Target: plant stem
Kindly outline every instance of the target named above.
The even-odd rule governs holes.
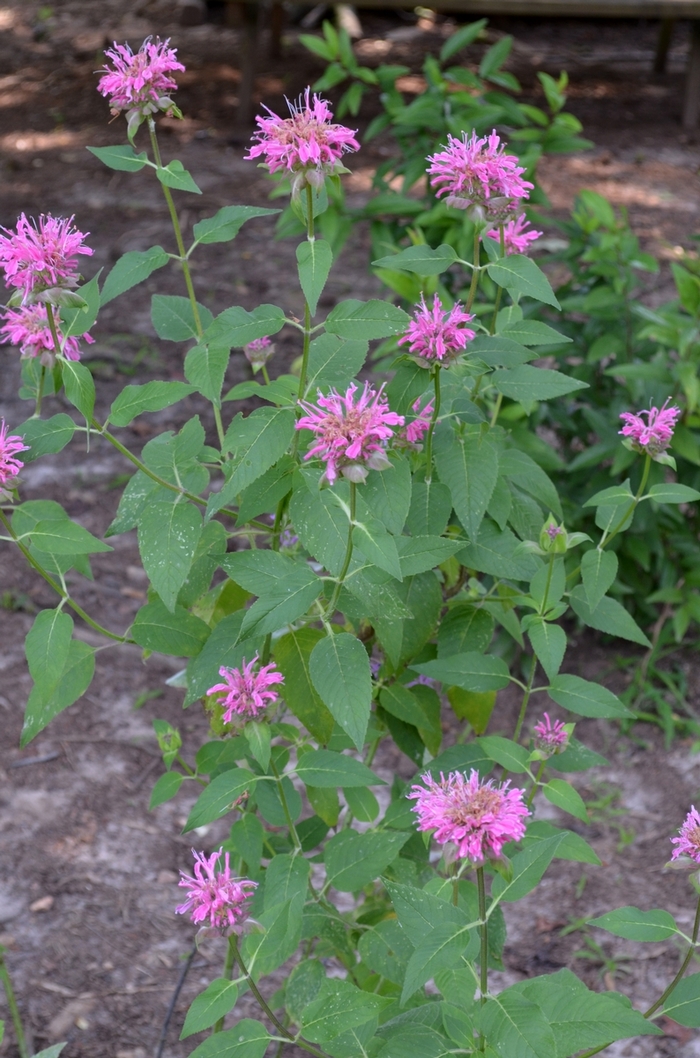
[[[646,486],[649,475],[651,464],[651,457],[646,455],[642,477],[637,491],[629,507],[616,526],[609,535],[602,540],[599,546],[601,549],[609,544],[612,539],[619,533],[629,517],[634,511],[640,500]]]
[[[284,789],[282,780],[272,757],[270,758],[270,767],[275,777],[282,806],[285,817],[295,849],[295,853],[301,853],[302,849],[301,843],[289,808]]]
[[[350,482],[350,513],[348,535],[346,550],[342,568],[338,577],[336,583],[332,596],[324,616],[325,621],[330,620],[335,610],[340,593],[351,562],[353,550],[353,531],[355,522],[356,508],[356,482]]]
[[[308,300],[304,296],[304,314],[302,355],[297,396],[298,402],[304,398],[306,390],[306,381],[308,370],[308,364],[311,328],[311,314]],[[312,244],[315,240],[314,227],[313,204],[313,194],[311,186],[307,183],[306,188],[307,222],[307,241]],[[295,431],[291,452],[292,457],[296,459],[299,445],[299,432]]]
[[[60,597],[64,603],[68,604],[91,628],[112,640],[122,643],[134,643],[133,639],[113,633],[96,622],[72,599],[67,591],[46,571],[34,557],[29,550],[17,536],[4,512],[0,509],[0,521],[5,527],[11,538],[17,545],[31,567],[35,569]]]
[[[465,308],[466,312],[470,312],[473,303],[477,288],[479,279],[480,245],[480,234],[479,229],[475,226],[474,235],[473,253],[474,267],[472,274],[471,283]]]
[[[488,991],[488,923],[486,915],[486,900],[484,870],[483,866],[476,868],[477,879],[481,943],[480,952],[480,1002],[482,1006],[486,1003]],[[481,1033],[479,1039],[479,1050],[484,1053],[486,1040]]]
[[[530,674],[523,698],[515,730],[513,737],[513,741],[518,742],[524,721],[527,707],[532,690],[537,663],[535,655],[533,654]]]
[[[546,583],[542,603],[538,611],[539,615],[543,615],[547,609],[548,596],[551,584],[551,582],[555,557],[555,553],[551,551],[549,558],[549,563]]]
[[[434,429],[439,416],[441,400],[440,379],[441,366],[437,363],[433,369],[434,387],[434,406],[430,424],[426,440],[426,471],[425,480],[427,484],[430,484],[432,477],[432,445]]]
[[[222,977],[227,980],[231,979],[236,960],[237,950],[237,937],[233,933],[229,938],[229,942],[227,948],[226,957]],[[223,1030],[225,1015],[222,1015],[215,1023],[211,1034],[219,1033]]]
[[[541,762],[531,790],[526,801],[526,806],[529,810],[531,806],[538,786],[546,766],[546,761],[542,760]]]
[[[29,1058],[29,1051],[19,1010],[4,956],[6,950],[0,946],[0,981],[4,989],[15,1032],[20,1058]]]

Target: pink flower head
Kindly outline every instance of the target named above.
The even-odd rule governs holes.
[[[189,890],[185,902],[175,909],[178,914],[190,913],[193,924],[201,924],[207,921],[212,928],[224,932],[230,927],[234,928],[247,918],[249,900],[258,883],[247,879],[239,879],[231,877],[228,851],[224,856],[224,869],[217,869],[219,860],[223,852],[223,848],[207,856],[192,849],[195,861],[193,878],[182,871],[179,885]]]
[[[421,398],[419,398],[412,404],[412,409],[417,417],[411,422],[406,425],[404,432],[405,439],[408,444],[418,445],[422,442],[423,434],[428,431],[434,410],[434,402],[432,397],[421,410],[420,408]]]
[[[414,785],[408,797],[417,801],[413,809],[419,817],[418,830],[423,831],[435,829],[435,839],[440,843],[451,842],[455,844],[457,858],[467,858],[475,864],[482,864],[485,858],[499,858],[504,844],[521,839],[525,833],[523,818],[530,814],[523,801],[524,789],[509,789],[509,781],[497,786],[492,780],[482,782],[477,771],[473,769],[468,780],[462,772],[451,772],[446,780],[441,772],[441,782],[436,782],[428,772],[421,777],[426,786]]]
[[[52,365],[55,353],[53,336],[49,326],[46,306],[39,303],[24,305],[17,309],[6,308],[4,315],[6,322],[0,329],[0,334],[4,335],[4,342],[19,347],[22,356],[28,358],[42,356],[42,361]],[[79,339],[74,336],[64,338],[60,328],[60,320],[58,309],[53,309],[59,343],[59,351],[69,360],[76,361],[80,359]],[[91,345],[94,340],[87,331],[80,337]]]
[[[108,99],[113,113],[125,110],[131,112],[128,116],[131,126],[132,114],[136,117],[135,124],[137,128],[144,117],[157,111],[172,112],[175,106],[167,94],[177,88],[177,82],[168,74],[174,71],[184,71],[185,67],[176,59],[176,50],[168,47],[170,40],[153,42],[149,36],[135,55],[128,44],[114,44],[112,49],[106,51],[105,56],[113,62],[113,69],[106,65],[101,69],[105,71],[98,85],[98,91]]]
[[[367,382],[356,401],[357,384],[351,383],[343,397],[333,389],[327,397],[319,392],[317,405],[302,401],[298,402],[307,414],[298,420],[295,428],[311,430],[317,435],[304,459],[319,457],[327,463],[324,478],[332,485],[340,473],[351,481],[358,482],[365,480],[369,469],[384,470],[390,465],[385,453],[386,442],[393,436],[392,427],[404,425],[404,417],[390,411],[383,390],[383,384],[377,392]]]
[[[313,170],[320,174],[320,180],[311,181],[320,184],[325,173],[335,171],[343,152],[360,150],[354,131],[340,124],[333,124],[331,120],[333,116],[327,102],[315,94],[311,103],[311,91],[308,87],[296,103],[288,102],[290,118],[282,118],[265,106],[269,116],[257,116],[256,121],[260,129],[253,134],[259,142],[250,147],[245,160],[250,160],[262,156],[271,174],[281,169],[293,172],[307,172]]]
[[[528,231],[524,230],[530,225],[524,213],[517,217],[504,223],[504,249],[506,255],[527,253],[529,245],[538,239],[544,233],[533,229]],[[488,231],[486,235],[500,244],[500,230],[496,228]]]
[[[669,447],[677,419],[682,415],[681,410],[674,406],[668,407],[669,397],[660,410],[653,405],[649,410],[642,410],[636,415],[629,412],[620,413],[620,417],[625,422],[625,426],[618,433],[630,439],[631,447],[637,451],[653,457],[663,452]]]
[[[5,270],[6,286],[21,289],[24,301],[32,294],[55,288],[71,289],[77,286],[80,277],[77,268],[76,254],[92,255],[93,251],[83,243],[85,235],[71,226],[74,218],[55,218],[50,215],[40,215],[38,223],[29,221],[24,213],[18,218],[16,231],[4,229],[5,234],[0,236],[0,266]]]
[[[544,719],[538,722],[534,727],[536,746],[541,752],[551,755],[561,753],[568,746],[569,736],[562,721],[556,720],[552,723],[549,714],[544,712]]]
[[[435,293],[432,309],[428,309],[423,295],[405,335],[397,341],[399,345],[409,343],[410,352],[425,361],[435,361],[447,365],[454,361],[464,350],[468,341],[473,340],[476,335],[474,331],[461,325],[472,320],[474,316],[462,310],[462,305],[458,301],[448,312],[444,311],[439,297]]]
[[[677,846],[672,853],[671,860],[675,860],[683,855],[690,856],[695,862],[700,863],[700,815],[693,805],[680,830],[680,835],[671,839],[672,844]]]
[[[448,134],[448,147],[427,159],[431,164],[427,171],[432,187],[438,188],[437,195],[447,194],[446,204],[464,209],[473,206],[481,207],[483,216],[498,220],[506,219],[513,211],[516,201],[527,198],[534,185],[522,179],[523,167],[519,166],[517,156],[504,153],[504,148],[495,130],[487,137],[479,138],[474,130],[469,140],[464,133],[461,140]]]
[[[247,664],[243,658],[241,668],[233,668],[221,667],[219,671],[225,682],[213,686],[206,691],[208,695],[223,693],[225,697],[219,701],[225,708],[222,721],[229,724],[236,715],[250,721],[256,719],[266,708],[269,702],[275,702],[279,696],[276,691],[267,690],[270,686],[285,682],[282,674],[275,670],[274,664],[262,666],[255,673],[254,668],[258,660],[258,654]]]
[[[14,487],[16,477],[24,465],[22,461],[17,458],[17,454],[22,451],[28,450],[29,446],[24,444],[22,438],[17,435],[8,435],[4,420],[0,420],[0,496],[4,495],[2,490]]]
[[[254,370],[259,367],[267,363],[275,351],[275,345],[269,337],[262,337],[251,341],[244,346],[244,354]]]

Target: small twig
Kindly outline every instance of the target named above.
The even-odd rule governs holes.
[[[174,1010],[176,1004],[188,973],[197,952],[197,947],[195,943],[192,948],[180,972],[176,986],[165,1016],[159,1039],[155,1053],[155,1058],[161,1058],[169,1026]]]
[[[26,758],[11,762],[9,765],[10,768],[18,768],[32,765],[45,763],[57,759],[60,755],[57,750],[43,755]]]

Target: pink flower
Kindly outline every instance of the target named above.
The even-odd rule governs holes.
[[[693,805],[680,830],[680,836],[672,838],[671,842],[677,846],[672,853],[671,860],[674,860],[685,854],[700,864],[700,815]]]
[[[225,697],[219,701],[225,708],[222,721],[229,724],[237,715],[247,720],[256,719],[266,708],[269,702],[275,702],[278,697],[277,692],[268,690],[270,686],[285,682],[282,674],[275,670],[274,664],[262,666],[255,673],[254,668],[258,660],[257,653],[248,664],[242,659],[242,668],[233,668],[221,667],[219,671],[225,682],[213,686],[206,691],[208,695],[223,693]]]
[[[473,315],[463,311],[459,301],[448,312],[444,311],[439,297],[435,293],[432,310],[427,307],[423,296],[405,335],[397,341],[399,345],[409,343],[409,351],[427,362],[433,360],[449,365],[462,353],[468,341],[473,340],[476,335],[474,331],[460,325],[473,320]]]
[[[544,233],[534,230],[526,231],[525,229],[530,225],[524,213],[504,224],[504,247],[506,255],[517,254],[526,254],[530,243],[535,241]],[[486,234],[500,244],[500,233],[499,228],[489,230]]]
[[[544,718],[533,727],[537,749],[550,755],[558,754],[568,747],[569,735],[562,721],[555,720],[553,724],[547,712],[544,712]]]
[[[14,487],[16,477],[24,465],[22,461],[17,458],[17,453],[28,450],[29,446],[24,444],[22,438],[17,435],[8,435],[4,420],[0,420],[0,495],[2,495],[2,490]]]
[[[419,398],[412,404],[412,409],[417,417],[405,427],[404,434],[406,440],[409,444],[416,445],[420,444],[424,433],[428,431],[434,410],[434,402],[432,398],[426,403],[422,410],[420,408],[421,398]]]
[[[672,406],[667,408],[670,398],[668,398],[660,410],[653,405],[649,410],[642,410],[637,415],[627,412],[620,414],[620,418],[625,422],[625,426],[618,433],[630,439],[631,447],[638,451],[653,457],[665,451],[669,446],[677,419],[682,415],[681,411],[678,407]],[[643,421],[646,415],[647,422]]]
[[[494,130],[489,137],[478,138],[475,131],[467,141],[465,133],[460,140],[448,134],[448,147],[427,159],[431,164],[427,171],[430,178],[431,186],[438,188],[437,195],[447,194],[446,204],[464,209],[472,205],[481,207],[485,215],[492,219],[505,219],[510,215],[517,200],[526,199],[534,185],[521,179],[525,169],[517,164],[517,156],[504,153],[504,147]]]
[[[224,869],[217,870],[219,859],[223,852],[223,847],[207,858],[205,854],[192,851],[195,860],[194,878],[181,871],[180,886],[188,889],[187,900],[175,909],[178,914],[190,913],[193,924],[202,924],[208,919],[211,927],[223,932],[229,927],[234,928],[247,918],[249,900],[258,883],[247,879],[239,879],[231,877],[228,851],[224,856]]]
[[[255,339],[244,346],[244,354],[254,369],[267,363],[275,351],[275,345],[268,336],[257,339]]]
[[[451,772],[446,780],[441,772],[441,782],[436,782],[428,772],[421,777],[426,787],[414,785],[408,797],[417,800],[413,809],[419,817],[418,830],[423,831],[435,829],[435,839],[440,843],[453,842],[456,846],[457,858],[467,858],[475,864],[482,864],[485,858],[498,858],[505,843],[522,839],[525,832],[524,818],[530,814],[523,801],[524,790],[518,789],[509,790],[509,781],[497,787],[492,780],[481,782],[477,770],[472,770],[468,780],[461,772]]]
[[[326,462],[325,479],[332,485],[340,473],[351,481],[358,482],[365,480],[369,469],[384,470],[390,465],[385,453],[386,442],[394,435],[391,427],[404,425],[404,417],[390,411],[383,393],[384,385],[376,392],[367,381],[360,395],[355,402],[356,384],[352,383],[343,397],[334,390],[326,397],[319,392],[317,405],[302,401],[298,402],[307,414],[298,420],[295,428],[311,430],[317,435],[305,457],[306,461],[317,456]]]
[[[53,288],[71,288],[76,287],[80,278],[77,268],[76,254],[92,255],[93,250],[83,244],[84,234],[71,226],[74,218],[55,218],[50,215],[41,215],[38,224],[28,221],[24,213],[18,219],[16,232],[2,228],[6,235],[0,235],[0,266],[4,267],[6,286],[21,289],[25,300],[33,293]]]
[[[114,63],[113,69],[106,65],[102,68],[105,72],[98,83],[98,90],[103,96],[108,97],[111,109],[116,112],[123,110],[134,111],[142,118],[157,111],[169,112],[175,106],[167,93],[177,89],[177,82],[167,74],[173,71],[184,71],[185,67],[176,59],[176,50],[168,47],[169,40],[152,42],[148,37],[135,55],[128,44],[114,44],[113,49],[105,51],[105,56]]]
[[[48,360],[55,354],[53,336],[49,326],[46,306],[39,303],[25,305],[17,309],[6,308],[4,315],[6,322],[0,329],[0,334],[5,335],[4,342],[19,347],[23,357],[32,357],[41,356]],[[80,359],[79,338],[73,337],[64,338],[60,328],[60,318],[57,308],[53,308],[60,346],[58,352],[62,352],[66,359],[76,361]],[[94,340],[87,331],[80,337],[91,345]]]
[[[311,103],[311,89],[307,88],[296,104],[288,102],[291,117],[283,119],[265,107],[269,115],[255,118],[260,130],[253,134],[259,142],[250,147],[246,161],[262,156],[271,173],[284,169],[292,172],[307,171],[313,169],[320,173],[333,172],[343,153],[347,151],[358,151],[360,146],[352,129],[330,122],[333,115],[326,101],[315,94]]]

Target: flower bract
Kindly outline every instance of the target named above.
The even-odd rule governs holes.
[[[443,309],[439,296],[435,293],[432,308],[428,308],[423,295],[405,335],[398,340],[399,345],[409,343],[409,349],[412,354],[424,361],[434,361],[445,366],[453,362],[464,350],[468,341],[475,339],[476,332],[462,325],[475,318],[470,314],[465,312],[458,301],[449,311]]]
[[[24,213],[18,219],[15,231],[3,229],[4,234],[0,234],[0,266],[4,269],[6,285],[21,290],[24,301],[32,294],[55,288],[71,289],[77,286],[80,277],[77,266],[77,254],[92,255],[93,251],[83,243],[85,235],[72,226],[73,218],[55,218],[49,214],[40,216],[38,222],[29,221]]]
[[[255,667],[258,661],[257,653],[247,665],[243,658],[240,668],[221,667],[219,672],[224,682],[213,686],[206,691],[208,695],[221,694],[225,696],[219,700],[224,707],[223,721],[228,724],[237,716],[247,720],[256,719],[266,708],[269,703],[277,700],[278,696],[276,691],[269,690],[270,687],[285,682],[281,673],[275,670],[274,664],[262,666],[256,671]]]
[[[4,342],[19,347],[22,356],[28,358],[40,356],[51,363],[56,352],[62,352],[66,359],[76,361],[80,359],[79,337],[72,336],[64,338],[61,331],[58,311],[54,309],[59,345],[58,351],[54,347],[54,340],[49,324],[46,306],[40,303],[22,306],[17,309],[7,308],[4,313],[5,323],[0,329],[0,334],[4,335]],[[87,331],[80,337],[91,345],[94,340]]]
[[[332,485],[340,474],[355,482],[365,480],[369,469],[385,469],[390,465],[384,451],[386,444],[393,435],[392,427],[404,425],[404,417],[390,411],[381,386],[377,392],[367,382],[356,400],[357,384],[351,383],[344,396],[333,390],[326,397],[319,391],[317,405],[304,401],[299,402],[306,414],[297,421],[296,428],[312,430],[316,435],[304,459],[318,457],[326,463],[324,477]]]
[[[478,137],[474,130],[468,140],[465,133],[461,139],[448,135],[448,145],[427,159],[430,163],[428,170],[431,186],[438,189],[437,196],[447,195],[446,204],[459,208],[482,207],[482,217],[494,220],[504,220],[511,216],[517,201],[527,198],[534,185],[522,179],[525,168],[519,165],[517,156],[506,153],[495,130],[487,137]]]
[[[524,213],[519,216],[506,222],[503,227],[504,250],[506,255],[519,254],[526,254],[531,243],[535,242],[543,233],[534,229],[526,230],[530,225]],[[496,228],[488,231],[487,235],[500,244],[500,230]]]
[[[691,809],[681,827],[679,836],[672,838],[672,844],[676,845],[671,857],[673,861],[684,854],[700,864],[700,815],[693,805]]]
[[[428,772],[421,777],[425,786],[415,785],[407,796],[417,802],[412,808],[418,816],[420,831],[436,830],[434,836],[439,843],[454,842],[457,858],[467,858],[478,866],[487,858],[499,858],[505,843],[522,839],[526,829],[523,819],[530,814],[523,801],[524,791],[516,788],[509,790],[509,782],[498,785],[492,780],[482,782],[477,771],[473,769],[468,780],[462,772],[451,772],[446,779],[442,773],[438,783]]]
[[[14,480],[24,465],[22,461],[17,458],[19,452],[28,450],[28,447],[18,435],[8,435],[5,420],[0,420],[0,490],[14,486]]]
[[[281,170],[296,172],[307,170],[333,172],[345,151],[358,151],[360,146],[356,139],[354,131],[342,125],[332,123],[333,114],[327,102],[315,94],[311,97],[311,91],[309,87],[296,103],[289,103],[290,117],[282,118],[266,107],[268,116],[255,117],[260,131],[254,132],[254,138],[259,141],[250,147],[246,160],[262,157],[271,173]]]
[[[221,861],[223,849],[219,849],[208,857],[203,853],[199,853],[193,849],[194,863],[194,878],[182,871],[179,885],[188,890],[186,901],[175,909],[178,914],[190,913],[192,923],[199,925],[206,924],[222,932],[230,928],[236,928],[247,918],[249,900],[258,883],[251,880],[232,877],[230,872],[229,853],[224,854],[222,868]]]
[[[654,406],[635,414],[628,412],[621,413],[620,417],[626,425],[618,432],[628,439],[632,448],[637,451],[653,457],[662,453],[669,447],[677,420],[681,415],[681,410],[676,406],[667,407],[670,397],[660,409]]]

